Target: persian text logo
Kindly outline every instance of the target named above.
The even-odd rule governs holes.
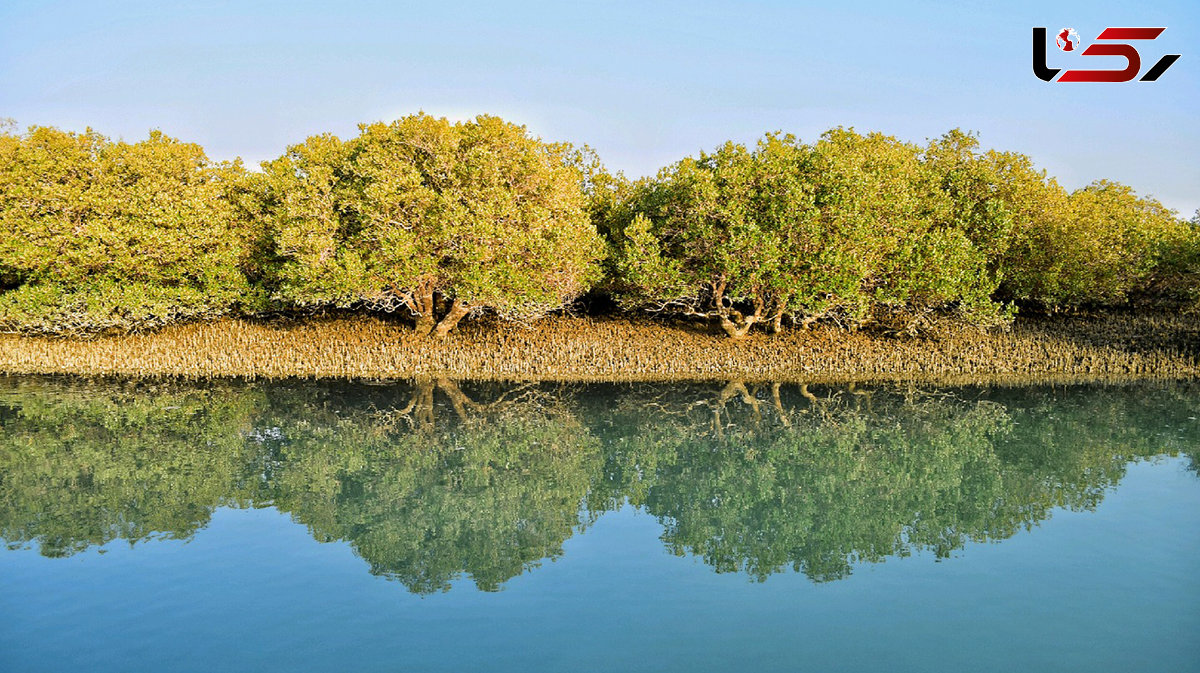
[[[1047,82],[1130,82],[1141,72],[1141,57],[1137,49],[1131,45],[1120,41],[1148,41],[1156,39],[1167,28],[1144,28],[1110,27],[1101,32],[1094,42],[1079,54],[1083,56],[1120,56],[1126,60],[1126,68],[1117,70],[1093,70],[1075,69],[1067,70],[1055,79],[1062,68],[1048,68],[1047,63],[1047,30],[1043,27],[1034,27],[1033,32],[1033,71],[1036,76]],[[1138,81],[1154,82],[1179,58],[1180,54],[1169,54],[1161,57]],[[1076,52],[1081,44],[1078,33],[1072,28],[1065,28],[1056,34],[1056,44],[1062,52]]]

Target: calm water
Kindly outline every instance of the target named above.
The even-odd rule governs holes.
[[[830,671],[1200,671],[1200,386],[969,388],[691,384],[565,386],[436,382],[387,384],[279,383],[149,384],[0,377],[0,596],[0,671],[470,671]]]

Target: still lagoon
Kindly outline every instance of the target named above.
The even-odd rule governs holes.
[[[8,671],[744,671],[1130,671],[1200,671],[1200,386],[1193,384],[967,387],[743,383],[543,384],[436,380],[408,382],[171,382],[0,377],[0,670]]]

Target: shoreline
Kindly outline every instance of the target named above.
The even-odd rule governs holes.
[[[696,325],[631,320],[624,317],[551,317],[528,326],[501,322],[465,323],[444,339],[417,337],[405,323],[372,316],[313,317],[305,320],[256,321],[229,319],[167,327],[153,332],[86,339],[0,335],[0,375],[38,374],[199,379],[217,378],[460,379],[583,382],[673,380],[730,380],[823,383],[906,381],[971,384],[1017,382],[1068,383],[1200,379],[1200,316],[1165,313],[1105,313],[1090,315],[1019,318],[1009,330],[988,332],[945,326],[926,337],[895,338],[825,326],[773,335],[755,334],[737,342]]]

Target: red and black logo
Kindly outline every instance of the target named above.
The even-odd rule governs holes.
[[[1120,56],[1127,60],[1126,68],[1118,70],[1091,70],[1075,69],[1067,70],[1055,80],[1061,68],[1047,68],[1047,32],[1045,27],[1034,27],[1033,32],[1033,71],[1037,77],[1047,82],[1128,82],[1136,78],[1141,70],[1141,56],[1135,47],[1127,43],[1115,41],[1154,40],[1167,28],[1148,28],[1110,27],[1101,32],[1096,41],[1081,52],[1081,56]],[[1138,81],[1154,82],[1179,58],[1180,54],[1169,54],[1161,57]],[[1062,52],[1077,52],[1081,42],[1074,28],[1065,28],[1056,35],[1056,45]]]

